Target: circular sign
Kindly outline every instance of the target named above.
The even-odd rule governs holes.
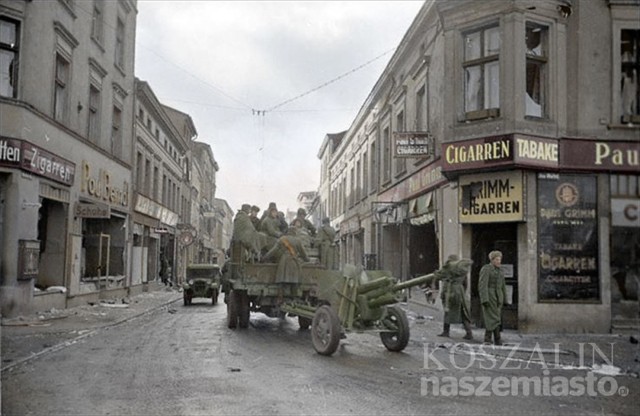
[[[191,245],[193,243],[194,237],[192,233],[190,232],[184,232],[180,234],[180,243],[181,241],[182,245],[187,246]]]

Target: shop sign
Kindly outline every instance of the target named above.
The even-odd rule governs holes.
[[[637,141],[633,142],[609,141],[569,139],[563,139],[561,143],[562,164],[564,168],[580,169],[592,171],[612,171],[637,173],[640,169],[640,147]]]
[[[123,181],[121,186],[117,186],[113,183],[111,171],[103,169],[96,170],[86,161],[82,161],[82,169],[81,192],[93,197],[114,205],[128,206],[129,202],[129,185],[127,181]]]
[[[539,173],[537,182],[538,218],[538,299],[542,302],[558,301],[563,302],[600,301],[598,249],[597,182],[594,176],[569,175],[550,173]]]
[[[396,158],[405,158],[428,157],[433,155],[434,139],[430,133],[426,132],[393,132],[393,138],[394,154]]]
[[[23,140],[7,138],[0,138],[0,166],[16,167],[29,172],[69,186],[73,184],[75,175],[75,164],[28,142]]]
[[[86,203],[76,202],[74,212],[75,217],[82,218],[110,218],[111,214],[110,207],[107,205],[102,204]]]
[[[640,228],[640,199],[611,198],[611,214],[612,226]]]
[[[462,176],[459,180],[459,217],[460,223],[482,223],[503,222],[524,221],[524,204],[523,177],[521,171],[506,171],[508,172],[486,173],[479,175]]]
[[[509,166],[547,168],[557,168],[559,164],[559,147],[558,140],[546,138],[517,134],[491,137],[445,143],[442,146],[443,163],[442,167],[444,172],[466,170],[474,170]]]

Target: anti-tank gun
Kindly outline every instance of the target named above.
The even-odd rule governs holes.
[[[331,355],[337,350],[342,334],[350,332],[378,332],[385,347],[391,351],[401,351],[407,346],[409,339],[409,325],[405,312],[397,306],[402,290],[429,282],[433,278],[431,274],[400,282],[387,271],[377,270],[367,270],[347,264],[342,271],[326,269],[317,264],[306,263],[301,265],[297,284],[284,286],[276,282],[277,263],[246,262],[239,244],[232,244],[231,259],[225,264],[222,285],[227,305],[227,323],[229,328],[245,328],[249,326],[250,312],[259,312],[271,317],[297,316],[301,329],[311,328],[312,339],[315,350],[321,355]]]
[[[400,282],[385,271],[366,271],[347,265],[343,273],[319,276],[318,289],[319,306],[311,307],[293,302],[283,307],[287,312],[312,319],[311,329],[313,345],[318,353],[324,355],[331,355],[337,350],[342,334],[346,332],[378,332],[385,347],[391,351],[402,351],[408,344],[410,333],[408,320],[404,310],[394,304],[399,303],[402,290],[424,284],[433,280],[433,274],[426,275]]]

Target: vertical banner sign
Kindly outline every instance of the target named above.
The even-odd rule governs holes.
[[[597,189],[596,178],[592,176],[568,175],[541,172],[538,176],[538,260],[539,264],[538,297],[541,302],[549,301],[572,302],[594,302],[600,300],[598,255],[597,200]]]

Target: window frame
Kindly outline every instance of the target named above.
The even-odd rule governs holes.
[[[14,44],[4,43],[0,37],[0,52],[8,53],[12,55],[12,62],[9,66],[7,73],[9,79],[8,85],[11,89],[11,94],[9,95],[2,94],[0,89],[0,96],[11,98],[18,98],[19,86],[20,49],[21,45],[20,41],[21,31],[21,21],[4,16],[0,16],[0,20],[8,23],[14,26],[13,32],[14,40]]]
[[[54,71],[53,88],[54,92],[53,99],[53,118],[57,121],[65,124],[68,122],[69,112],[69,104],[71,69],[71,61],[64,54],[56,50],[54,62]],[[61,74],[60,67],[61,62],[65,71],[64,75]]]
[[[549,25],[533,21],[527,21],[525,25],[525,86],[524,97],[525,101],[524,108],[525,119],[549,119],[548,93],[549,89],[549,64],[550,42],[549,44],[550,29]],[[535,65],[541,69],[538,72],[540,79],[539,83],[540,87],[540,115],[529,114],[527,107],[527,100],[529,84],[529,65]],[[529,49],[526,43],[528,31],[532,28],[541,30],[542,35],[540,45],[542,55],[536,55],[529,53]]]
[[[464,121],[471,121],[498,117],[500,116],[501,94],[501,79],[502,75],[501,64],[502,48],[503,48],[501,35],[502,27],[500,23],[496,21],[461,32],[462,48],[462,60],[461,64],[462,72],[462,92],[463,96],[462,105],[462,109],[464,116]],[[480,68],[480,76],[477,81],[478,85],[478,103],[480,108],[468,110],[470,106],[469,99],[469,87],[468,72],[469,68]],[[487,75],[487,66],[495,64],[498,72],[497,77],[497,90],[495,94],[497,99],[497,106],[491,106],[491,102],[486,99],[491,100],[491,94],[488,98],[486,93]],[[479,57],[471,57],[467,58],[467,43],[471,35],[480,33]],[[499,41],[497,54],[487,54],[486,50],[487,46],[486,33],[492,30],[497,30],[498,34],[497,38]]]
[[[91,82],[89,84],[88,111],[87,132],[87,138],[91,141],[97,144],[101,141],[101,126],[102,92],[100,87]]]
[[[94,0],[93,6],[92,17],[91,39],[95,41],[98,45],[103,46],[104,42],[104,2],[101,0]]]

